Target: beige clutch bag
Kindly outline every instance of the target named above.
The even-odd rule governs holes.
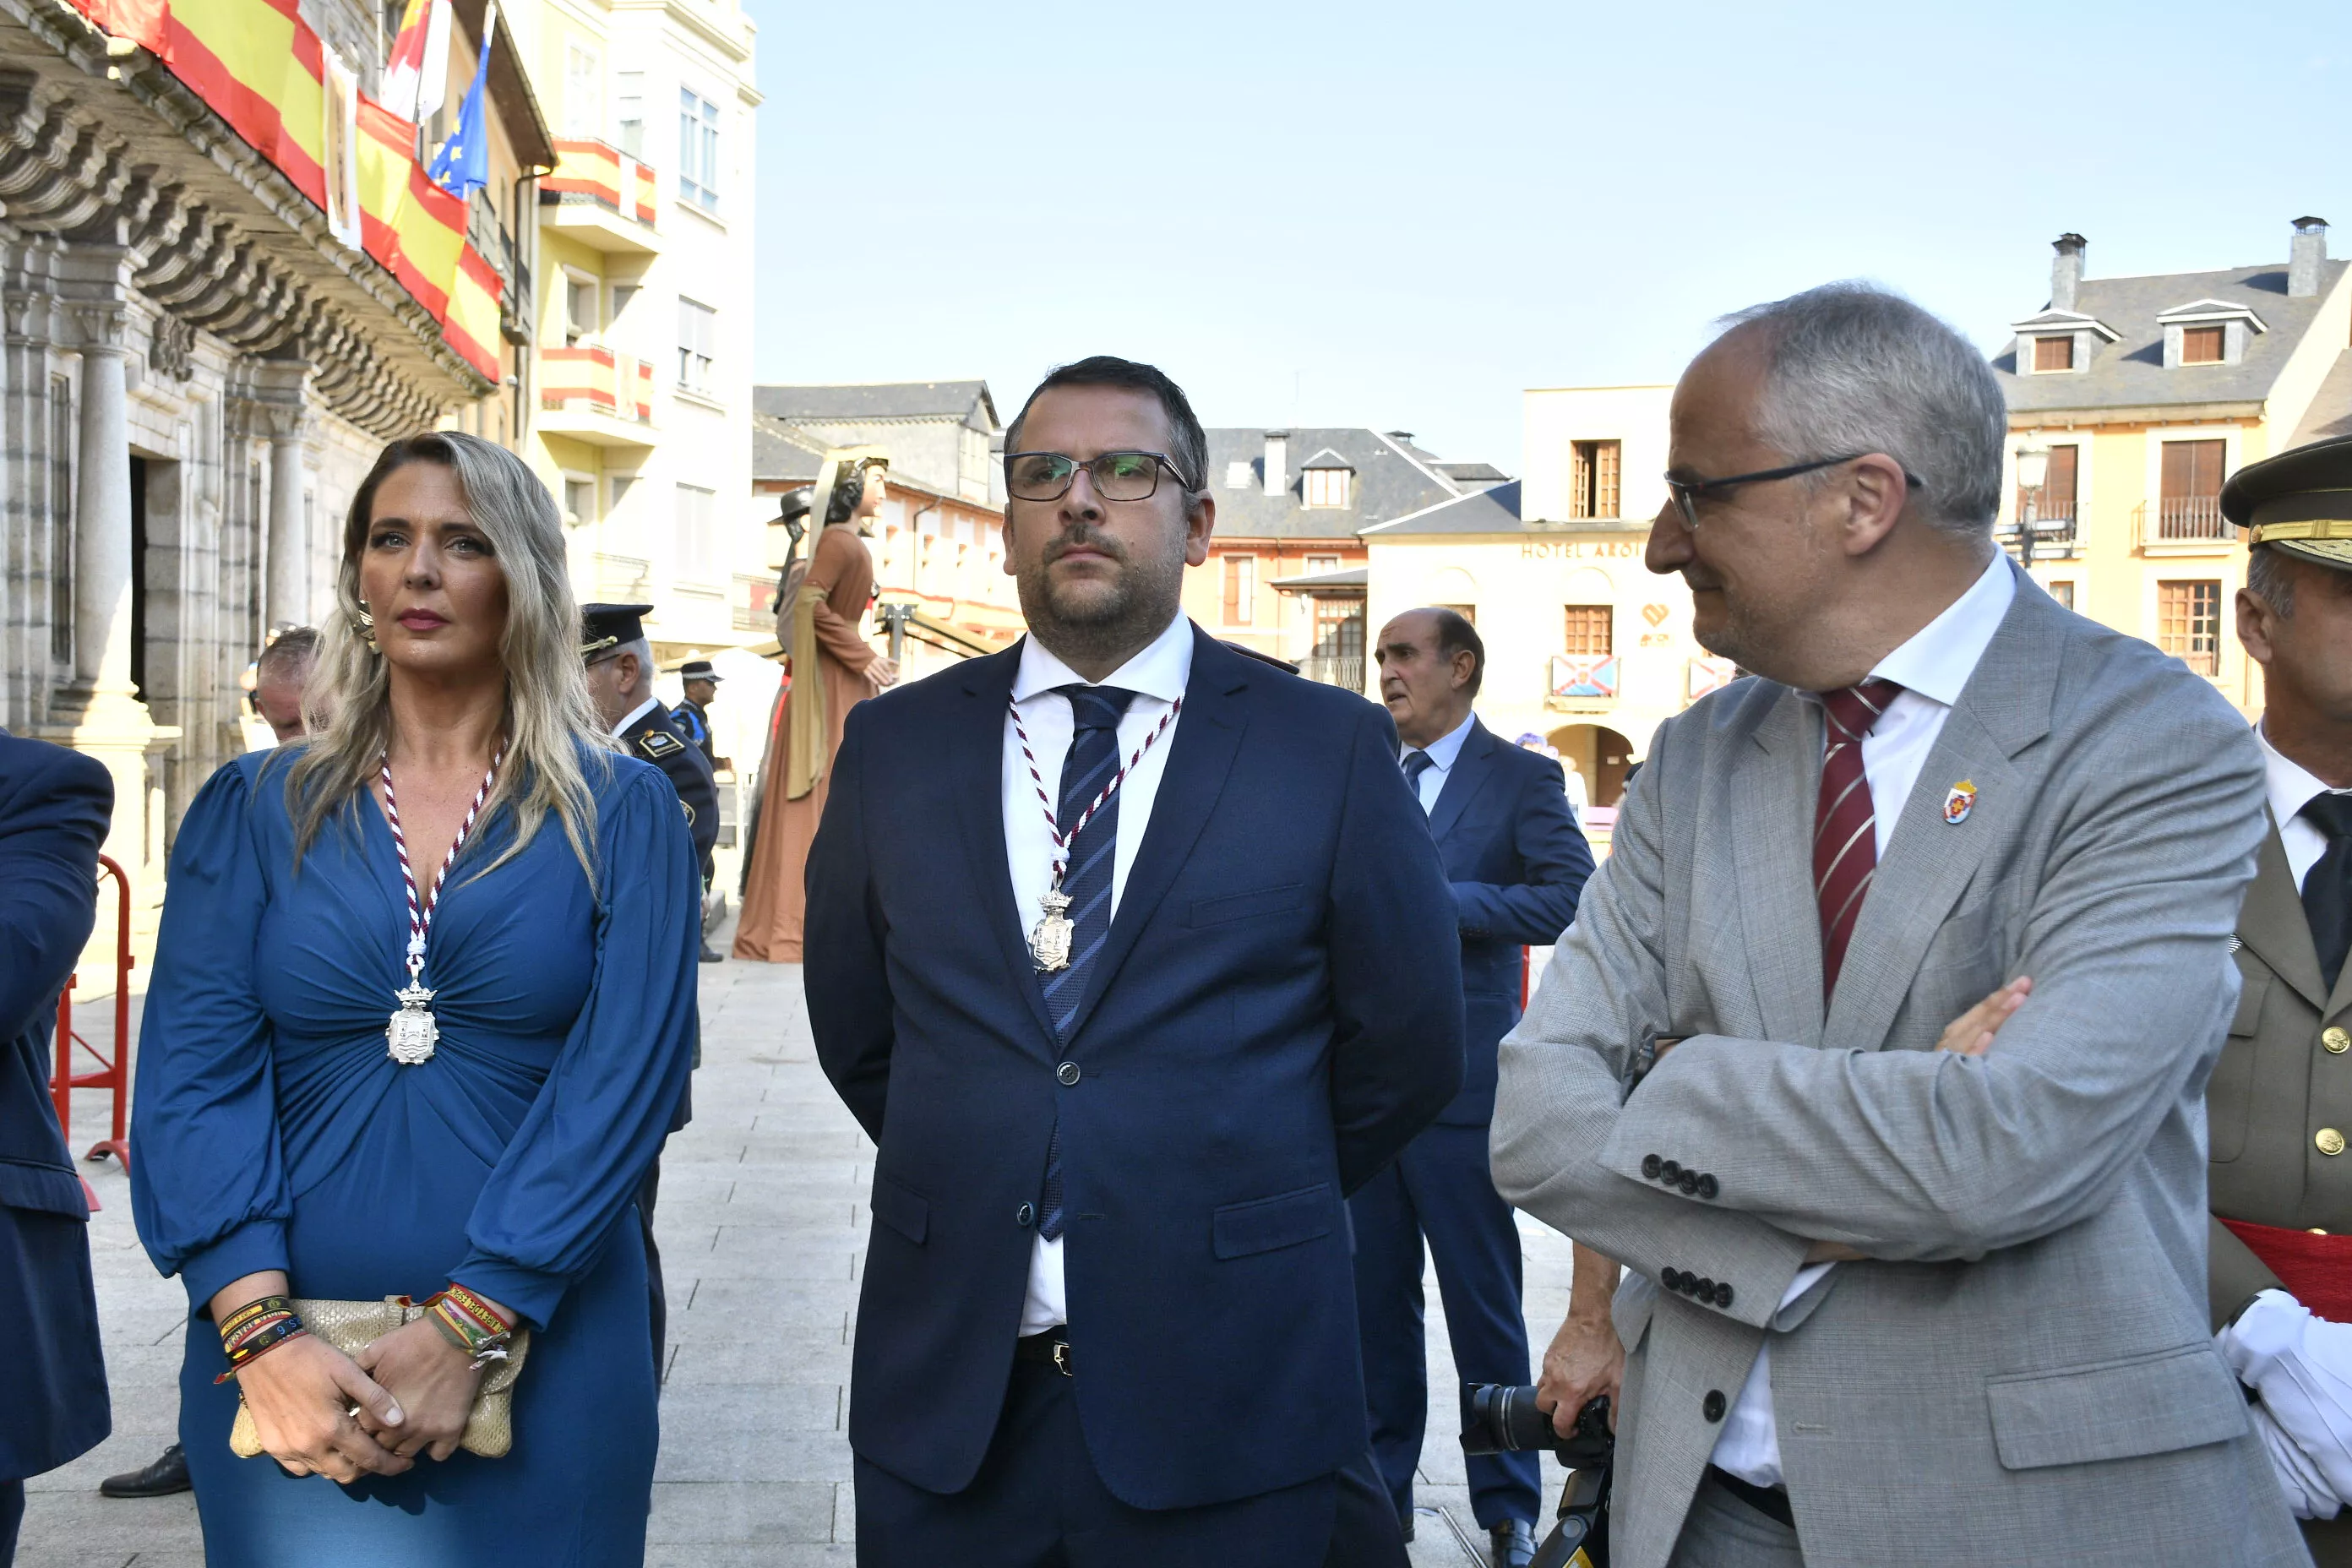
[[[294,1300],[292,1305],[307,1331],[351,1356],[375,1339],[426,1315],[427,1308],[397,1296],[376,1300]],[[485,1458],[504,1457],[512,1445],[511,1393],[529,1350],[530,1330],[518,1328],[509,1344],[506,1358],[489,1363],[459,1444],[465,1450]],[[241,1401],[230,1436],[230,1449],[240,1458],[257,1458],[264,1452],[253,1415]]]

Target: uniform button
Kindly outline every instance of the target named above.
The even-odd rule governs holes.
[[[1695,1297],[1703,1303],[1710,1302],[1713,1299],[1715,1284],[1710,1279],[1702,1278],[1697,1281]]]
[[[2325,1050],[2331,1054],[2342,1055],[2352,1048],[2352,1033],[2341,1026],[2330,1026],[2323,1031],[2321,1042]]]
[[[1724,1394],[1717,1389],[1706,1392],[1702,1403],[1702,1413],[1706,1421],[1711,1424],[1719,1422],[1726,1413],[1727,1402]]]
[[[1693,1194],[1697,1192],[1699,1185],[1698,1173],[1685,1169],[1681,1173],[1676,1184],[1679,1190],[1685,1194]]]
[[[1717,1197],[1719,1188],[1718,1180],[1710,1173],[1703,1173],[1698,1176],[1696,1185],[1697,1195],[1703,1199],[1711,1201]]]
[[[1063,1086],[1074,1086],[1080,1081],[1081,1070],[1076,1063],[1066,1061],[1057,1066],[1055,1077]]]
[[[1024,1202],[1017,1208],[1015,1217],[1017,1226],[1025,1228],[1034,1223],[1035,1216],[1034,1205]]]
[[[2326,1236],[2329,1234],[2324,1227],[2310,1227],[2308,1233],[2318,1236]]]
[[[1652,1153],[1645,1156],[1641,1164],[1642,1173],[1644,1179],[1655,1180],[1659,1177],[1662,1167],[1661,1156]]]
[[[1734,1290],[1730,1282],[1718,1282],[1716,1287],[1715,1302],[1719,1309],[1728,1310],[1734,1301]]]
[[[2322,1128],[2315,1134],[2314,1142],[2323,1155],[2335,1156],[2343,1152],[2347,1145],[2345,1135],[2335,1128]]]
[[[1681,1167],[1678,1162],[1672,1160],[1665,1160],[1661,1164],[1658,1179],[1666,1184],[1674,1184],[1678,1182],[1681,1173]]]
[[[1662,1269],[1659,1276],[1659,1282],[1664,1289],[1672,1291],[1680,1291],[1683,1277],[1678,1269],[1669,1267]]]

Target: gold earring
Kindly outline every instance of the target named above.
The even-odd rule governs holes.
[[[364,600],[359,601],[357,622],[361,634],[372,654],[381,655],[381,650],[373,633],[374,620]]]

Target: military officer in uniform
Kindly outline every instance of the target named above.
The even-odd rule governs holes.
[[[688,660],[677,671],[684,688],[684,700],[671,711],[671,718],[684,736],[699,748],[714,770],[731,770],[731,759],[722,758],[716,753],[714,734],[709,718],[709,709],[715,700],[721,679],[709,659]]]
[[[686,815],[706,885],[710,874],[719,818],[714,774],[703,752],[682,736],[652,690],[653,658],[640,621],[654,607],[648,605],[591,604],[583,605],[582,649],[591,697],[625,749],[661,768],[675,787]],[[638,1195],[651,1289],[652,1341],[657,1379],[664,1370],[666,1336],[666,1292],[652,1223],[660,1178],[658,1159],[646,1175]],[[669,1128],[675,1132],[691,1118],[690,1083]],[[705,942],[702,953],[707,962],[717,956]],[[700,1065],[698,1035],[694,1064]]]
[[[2224,515],[2250,531],[2249,581],[2235,603],[2238,637],[2264,672],[2265,710],[2258,731],[2267,768],[2269,828],[2232,944],[2243,985],[2229,1040],[2209,1086],[2210,1192],[2209,1289],[2219,1346],[2254,1401],[2252,1414],[2318,1568],[2351,1564],[2352,1475],[2352,437],[2299,447],[2240,470],[2221,496]]]

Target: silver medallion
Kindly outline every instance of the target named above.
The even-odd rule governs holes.
[[[1030,933],[1029,943],[1037,973],[1054,973],[1068,968],[1073,947],[1074,925],[1066,916],[1072,900],[1055,888],[1041,895],[1042,916]]]
[[[390,1016],[385,1032],[390,1058],[402,1067],[424,1064],[435,1055],[438,1036],[437,1022],[426,1005],[433,999],[434,992],[414,982],[394,994],[402,1005],[400,1010]]]

